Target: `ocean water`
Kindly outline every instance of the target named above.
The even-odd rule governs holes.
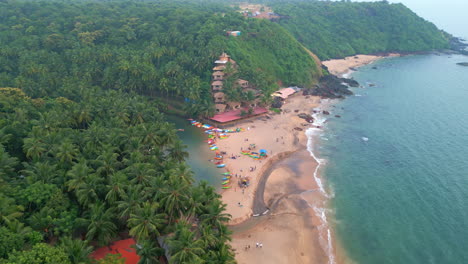
[[[468,67],[457,66],[457,62],[468,61],[468,56],[443,55],[415,55],[398,58],[389,58],[361,68],[351,75],[364,87],[352,89],[356,94],[329,107],[332,113],[327,121],[324,133],[316,147],[317,155],[327,161],[321,173],[329,193],[334,193],[329,203],[332,210],[330,223],[334,229],[337,239],[353,262],[364,264],[402,263],[406,264],[445,263],[468,263]],[[334,118],[335,113],[342,118]]]
[[[204,180],[208,182],[217,189],[221,189],[221,173],[226,171],[223,169],[216,168],[214,164],[211,164],[208,160],[214,157],[214,152],[210,150],[206,142],[207,136],[202,129],[192,126],[188,120],[174,116],[168,116],[167,120],[175,125],[176,129],[184,129],[184,131],[180,131],[177,133],[183,144],[187,146],[186,151],[190,154],[186,161],[193,171],[195,180],[198,181]]]

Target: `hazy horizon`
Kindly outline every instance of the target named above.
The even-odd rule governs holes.
[[[468,40],[468,19],[465,12],[468,10],[468,0],[447,0],[443,1],[427,0],[390,0],[391,3],[402,3],[414,12],[425,19],[435,24],[439,28],[455,36],[464,38]],[[359,0],[362,1],[375,1],[373,0]]]

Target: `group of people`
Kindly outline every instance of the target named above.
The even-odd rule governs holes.
[[[259,242],[256,242],[256,248],[263,248],[263,244]],[[246,247],[244,248],[246,251],[250,249],[250,245],[246,245],[248,246],[244,246]]]

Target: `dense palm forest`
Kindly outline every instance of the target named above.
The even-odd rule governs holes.
[[[194,185],[192,174],[184,161],[187,155],[172,125],[168,124],[157,110],[157,106],[137,95],[127,95],[117,91],[105,91],[90,88],[82,92],[80,103],[61,97],[53,99],[41,98],[32,99],[16,88],[0,88],[0,224],[0,258],[8,259],[5,263],[88,263],[88,255],[94,246],[102,246],[121,236],[135,237],[142,248],[137,250],[144,263],[156,263],[157,258],[165,253],[157,243],[157,237],[164,237],[171,256],[171,263],[229,263],[234,259],[226,243],[230,235],[225,225],[229,217],[223,213],[224,207],[214,189],[205,183]],[[53,255],[53,259],[46,260],[47,255]]]
[[[188,112],[193,113],[201,111],[207,114],[212,106],[209,83],[214,60],[224,51],[228,52],[240,67],[239,75],[264,92],[266,100],[279,81],[288,84],[311,86],[317,79],[320,73],[313,59],[303,52],[301,45],[279,25],[266,20],[246,19],[227,5],[220,5],[212,3],[208,6],[198,2],[174,1],[130,2],[126,1],[95,2],[87,1],[54,2],[50,1],[14,1],[0,2],[0,84],[4,87],[19,87],[32,97],[51,96],[66,96],[73,99],[81,88],[88,86],[97,86],[102,88],[136,92],[140,94],[177,98],[188,98],[197,105]],[[241,30],[242,36],[231,39],[225,35],[225,30]]]
[[[418,16],[402,4],[390,4],[385,1],[377,2],[362,2],[358,3],[352,2],[293,1],[263,0],[268,4],[278,13],[283,16],[278,23],[288,30],[303,44],[323,60],[342,57],[357,54],[365,54],[383,52],[409,52],[448,48],[448,40],[440,30],[433,24]]]

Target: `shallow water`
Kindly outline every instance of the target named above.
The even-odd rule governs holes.
[[[328,160],[323,173],[327,186],[335,195],[331,201],[336,235],[349,256],[355,262],[364,264],[385,263],[468,263],[467,241],[468,232],[468,68],[454,64],[468,59],[457,55],[419,55],[386,59],[361,68],[352,75],[365,88],[355,88],[354,92],[362,96],[352,96],[336,104],[331,110],[343,118],[329,118],[325,134],[328,140],[320,140],[319,156]],[[369,87],[368,83],[375,83],[376,87]]]
[[[194,173],[194,177],[196,181],[204,180],[208,182],[219,190],[221,186],[221,173],[226,170],[216,168],[214,164],[211,164],[208,160],[214,158],[214,152],[210,150],[206,142],[207,138],[206,134],[204,133],[202,129],[192,126],[188,120],[174,116],[168,116],[167,120],[175,125],[177,129],[184,129],[184,131],[179,131],[177,134],[182,141],[187,147],[187,151],[189,155],[187,162]]]

